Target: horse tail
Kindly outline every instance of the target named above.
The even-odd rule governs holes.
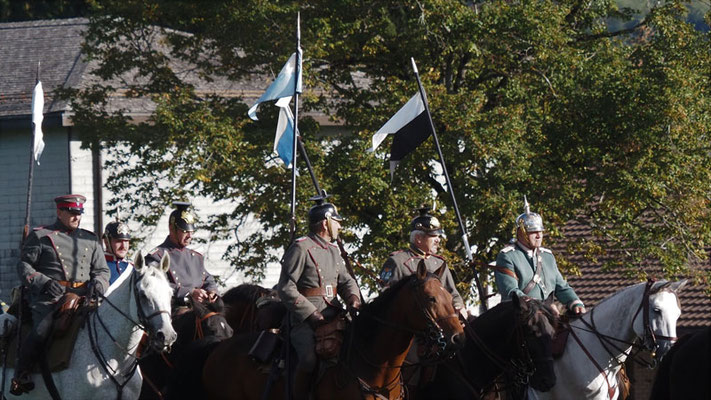
[[[170,383],[167,389],[166,400],[191,400],[204,397],[204,393],[201,376],[204,365],[209,356],[221,340],[213,337],[193,341],[177,361],[171,374]]]

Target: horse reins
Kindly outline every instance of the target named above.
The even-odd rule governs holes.
[[[214,311],[208,313],[202,317],[196,315],[195,320],[195,324],[196,328],[194,338],[193,337],[194,340],[203,339],[204,337],[204,332],[202,327],[202,323],[208,319],[214,316],[219,315],[219,313]]]
[[[87,318],[88,330],[88,334],[92,350],[102,368],[107,374],[116,387],[118,392],[117,399],[121,400],[124,387],[126,386],[135,373],[138,367],[138,357],[131,354],[129,350],[125,349],[119,345],[100,316],[98,311],[92,314],[94,319],[98,320],[105,334],[111,339],[112,343],[123,350],[132,359],[130,368],[123,375],[125,379],[122,383],[114,375],[120,371],[113,371],[105,357],[101,352],[98,345],[98,340],[99,334],[95,323],[92,328],[91,318]],[[97,296],[112,307],[116,311],[140,330],[145,331],[149,320],[164,313],[171,315],[169,311],[160,310],[146,316],[142,308],[138,294],[135,288],[142,278],[136,278],[134,269],[131,274],[131,289],[136,305],[139,322],[137,322],[132,318],[108,300],[106,296],[97,293]]]
[[[604,370],[590,353],[572,328],[583,330],[594,334],[606,352],[620,363],[618,356],[614,355],[607,346],[608,345],[612,347],[626,357],[631,356],[631,350],[629,353],[625,350],[616,345],[613,341],[626,344],[633,348],[645,349],[650,351],[654,358],[657,347],[657,338],[665,340],[677,340],[677,337],[673,337],[661,335],[655,335],[651,327],[649,320],[649,300],[655,280],[650,277],[646,283],[642,300],[635,313],[632,319],[633,325],[641,309],[643,314],[643,345],[636,344],[636,339],[631,342],[600,333],[595,326],[594,317],[594,307],[590,312],[590,324],[583,318],[579,319],[588,329],[573,326],[569,324],[569,330],[574,339],[604,378],[608,387],[608,394],[609,398],[613,397],[617,386],[612,387]],[[633,356],[632,359],[642,365],[653,367],[653,364],[647,362],[643,363]],[[647,338],[651,339],[651,345],[647,347]]]

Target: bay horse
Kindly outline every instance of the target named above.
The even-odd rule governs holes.
[[[476,318],[472,318],[465,328],[467,340],[464,348],[457,352],[456,357],[439,364],[433,380],[419,391],[416,399],[447,399],[452,400],[478,399],[483,398],[485,393],[493,391],[498,377],[503,375],[507,383],[504,389],[508,398],[515,399],[525,398],[525,391],[528,384],[540,391],[549,390],[556,382],[556,377],[553,369],[552,340],[558,320],[551,306],[552,296],[544,302],[529,298],[520,298],[514,295],[510,301],[500,303]]]
[[[190,301],[190,307],[188,311],[173,317],[172,324],[177,333],[177,339],[170,350],[158,353],[152,352],[139,360],[139,366],[144,379],[140,399],[144,400],[165,398],[167,385],[172,374],[176,368],[180,369],[183,355],[194,341],[199,341],[205,345],[213,341],[220,341],[231,337],[233,333],[223,314],[225,305],[220,297],[215,302],[205,303]]]
[[[228,290],[222,297],[225,305],[225,318],[236,334],[250,333],[268,329],[279,328],[287,311],[285,306],[281,303],[275,290],[271,290],[255,284],[242,284]]]
[[[661,361],[655,379],[650,400],[699,399],[707,399],[711,398],[711,349],[711,327],[707,327],[699,331],[685,336],[679,339]]]
[[[415,336],[421,337],[428,344],[434,344],[442,354],[462,345],[464,340],[463,328],[452,305],[452,297],[443,287],[437,275],[428,273],[424,263],[420,263],[416,273],[400,281],[385,291],[370,303],[364,305],[347,330],[339,361],[336,365],[328,368],[316,384],[313,398],[318,400],[400,399],[405,396],[401,372],[402,364]],[[213,400],[254,400],[262,398],[268,376],[264,371],[264,366],[256,363],[247,356],[253,335],[233,337],[219,344],[207,359],[202,372],[202,381],[205,398]],[[279,377],[272,387],[268,399],[284,399],[284,377]]]
[[[622,365],[630,355],[633,349],[649,351],[657,361],[669,350],[676,339],[676,322],[681,313],[677,293],[686,285],[686,280],[676,282],[650,281],[627,287],[603,300],[582,317],[570,323],[570,332],[563,355],[553,363],[558,383],[550,391],[545,393],[530,389],[529,397],[533,399],[551,399],[562,400],[575,399],[616,400],[620,394],[617,377]]]
[[[59,396],[64,399],[138,399],[143,378],[137,371],[136,351],[145,330],[149,335],[149,347],[157,351],[168,349],[177,338],[171,323],[170,315],[172,290],[169,285],[165,274],[169,267],[169,258],[166,253],[160,263],[160,268],[145,265],[143,256],[139,253],[136,258],[134,267],[129,267],[106,292],[97,308],[88,315],[86,323],[78,333],[69,368],[52,374]],[[40,374],[34,373],[35,389],[24,395],[17,397],[9,393],[9,384],[4,394],[7,399],[52,399]],[[7,367],[4,378],[9,382],[15,371]]]

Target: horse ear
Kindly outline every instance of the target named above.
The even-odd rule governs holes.
[[[545,305],[549,307],[552,307],[554,302],[554,294],[552,291],[551,294],[545,299],[544,304]]]
[[[440,279],[441,280],[444,273],[447,267],[445,262],[444,264],[443,262],[442,266],[441,266],[434,272]]]
[[[514,310],[518,312],[526,307],[527,305],[523,298],[518,296],[515,292],[511,294],[511,302],[512,300]]]
[[[684,280],[678,281],[671,284],[670,288],[674,293],[678,293],[678,292],[685,287],[689,280],[685,279]]]
[[[160,266],[161,271],[165,272],[164,273],[168,271],[170,266],[170,257],[168,253],[166,252],[161,259]]]
[[[134,262],[134,266],[136,270],[140,270],[143,268],[144,264],[144,258],[141,251],[139,250],[135,258]]]
[[[424,259],[420,260],[420,261],[418,265],[417,272],[418,279],[423,280],[427,277],[428,272]]]

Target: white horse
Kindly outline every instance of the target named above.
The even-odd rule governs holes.
[[[616,375],[634,347],[650,351],[655,359],[659,359],[666,353],[676,340],[676,322],[681,313],[677,293],[686,284],[686,280],[674,283],[665,281],[642,283],[628,287],[606,298],[581,318],[570,323],[572,329],[567,341],[563,355],[553,363],[558,383],[548,392],[539,392],[529,388],[529,399],[545,399],[566,400],[577,399],[616,400],[620,394]]]
[[[170,347],[178,337],[171,324],[171,289],[164,273],[169,266],[169,258],[165,257],[161,260],[160,268],[144,265],[144,259],[139,252],[133,269],[128,269],[109,289],[97,310],[89,315],[87,323],[79,332],[68,369],[51,374],[61,398],[65,400],[98,399],[137,399],[140,393],[142,378],[136,367],[136,351],[145,329],[151,337],[150,345],[153,349],[161,351]],[[35,389],[17,398],[9,393],[10,381],[15,370],[7,368],[5,375],[6,399],[52,399],[40,374],[33,374]]]

